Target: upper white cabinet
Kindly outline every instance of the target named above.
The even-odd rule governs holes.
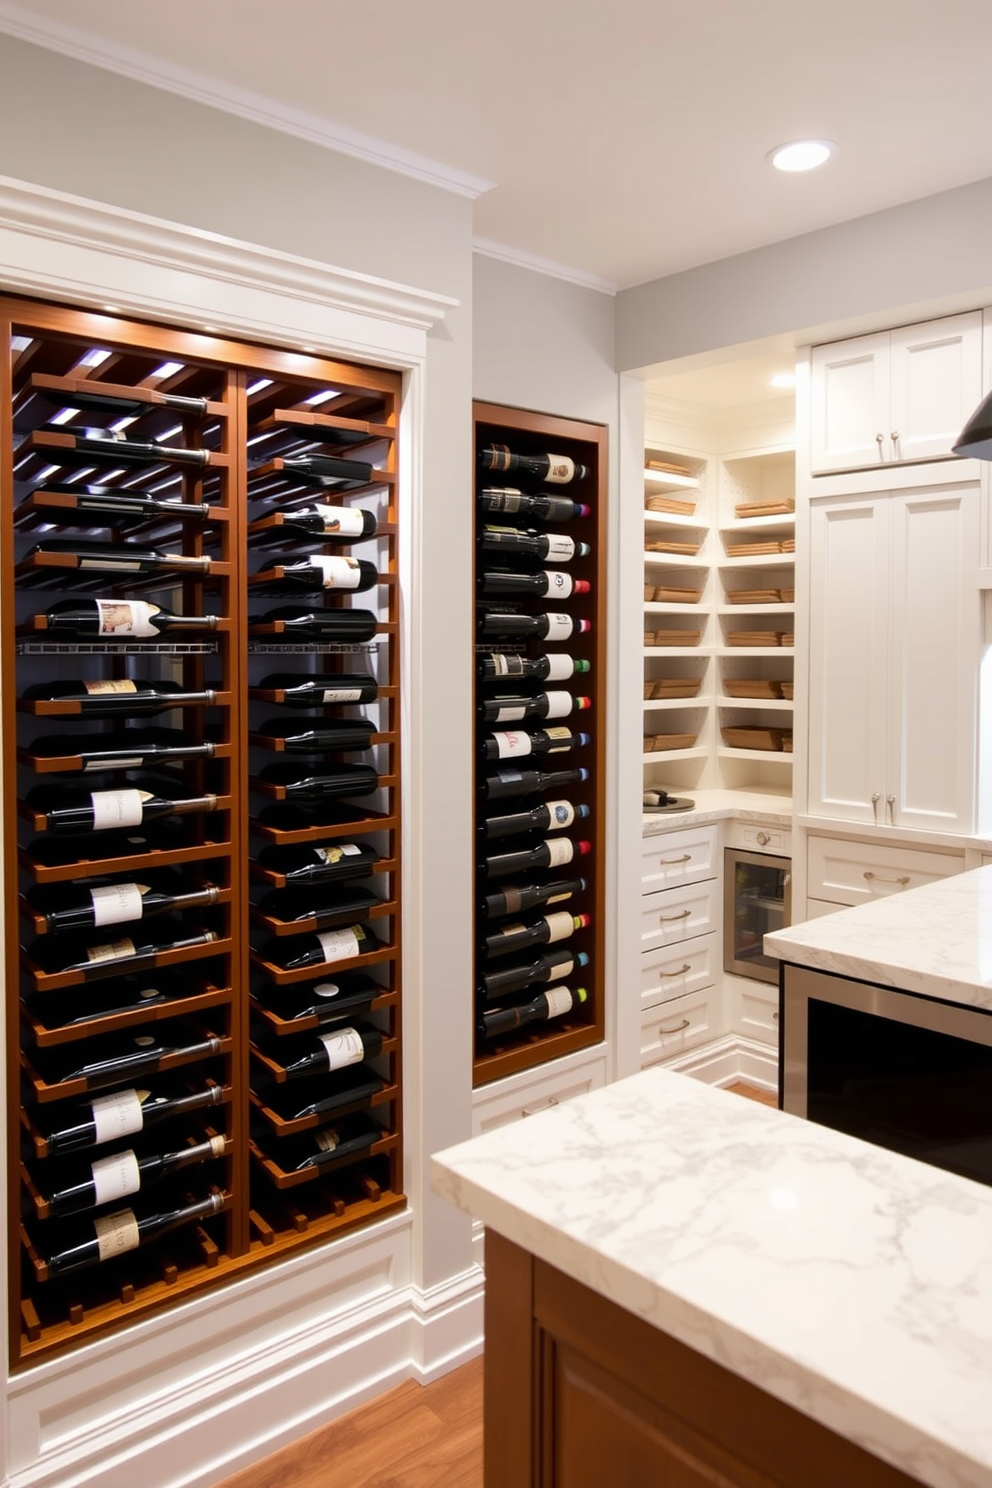
[[[951,445],[981,398],[982,313],[975,311],[930,322],[812,348],[810,398],[811,473],[815,475],[951,458]]]

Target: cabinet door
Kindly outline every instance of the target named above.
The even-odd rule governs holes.
[[[810,540],[809,772],[809,809],[810,814],[873,824],[882,820],[885,775],[887,518],[886,499],[853,498],[812,505]]]
[[[811,367],[811,472],[815,474],[877,466],[885,462],[889,433],[889,333],[883,333],[812,348]]]
[[[978,311],[891,331],[890,364],[890,420],[885,429],[887,458],[897,462],[951,458],[951,446],[981,398],[982,313]]]
[[[886,820],[893,825],[969,833],[974,828],[977,758],[977,704],[981,635],[980,597],[977,587],[978,485],[937,489],[890,497],[891,557],[890,569],[889,720]]]

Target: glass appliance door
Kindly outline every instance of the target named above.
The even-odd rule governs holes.
[[[791,861],[785,858],[727,848],[725,852],[725,905],[724,926],[725,946],[724,969],[729,972],[774,983],[778,980],[778,960],[763,953],[763,938],[766,933],[782,929],[790,923],[790,905]]]

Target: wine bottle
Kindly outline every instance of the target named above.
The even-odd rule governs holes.
[[[573,861],[575,857],[591,852],[591,844],[582,840],[575,842],[568,838],[547,839],[535,846],[530,846],[496,854],[485,857],[480,866],[483,873],[490,878],[502,877],[519,871],[524,872],[562,866]]]
[[[365,642],[375,635],[378,625],[378,618],[372,611],[354,608],[339,608],[317,609],[296,605],[275,608],[250,618],[249,631],[256,634],[272,633],[286,636],[291,640],[342,641]]]
[[[578,930],[588,927],[591,917],[587,914],[572,915],[565,911],[559,911],[532,921],[507,924],[485,936],[483,942],[485,954],[490,959],[524,951],[530,948],[568,939]]]
[[[368,1066],[349,1066],[336,1072],[276,1084],[270,1074],[260,1068],[253,1073],[252,1089],[264,1092],[264,1102],[285,1122],[326,1118],[349,1108],[365,1106],[385,1088],[385,1081]]]
[[[551,719],[567,717],[574,711],[583,711],[591,706],[591,699],[585,696],[576,696],[564,690],[556,689],[534,695],[502,696],[483,700],[478,704],[477,713],[481,721],[488,724],[516,723],[537,719]]]
[[[147,574],[165,570],[186,570],[202,573],[209,572],[212,559],[208,556],[196,556],[170,552],[162,549],[138,547],[130,541],[119,543],[89,543],[82,545],[73,539],[53,539],[35,545],[25,556],[26,563],[33,558],[56,558],[60,568],[109,573]]]
[[[506,1033],[532,1022],[542,1021],[564,1016],[587,1000],[586,988],[551,987],[525,1004],[502,1008],[480,1009],[477,1031],[480,1038],[487,1039]]]
[[[566,497],[541,493],[532,495],[512,488],[485,487],[480,493],[479,503],[484,513],[515,515],[547,521],[566,521],[591,515],[591,507]]]
[[[128,1208],[94,1219],[67,1244],[63,1241],[41,1263],[40,1279],[44,1281],[94,1266],[140,1247],[185,1224],[218,1213],[224,1206],[225,1200],[223,1194],[215,1193],[203,1200],[151,1215],[137,1216]]]
[[[543,884],[527,884],[507,886],[501,891],[486,895],[481,902],[480,909],[487,916],[494,919],[510,914],[518,914],[545,904],[553,904],[565,902],[587,889],[588,881],[583,878],[554,880]]]
[[[218,797],[212,794],[189,798],[172,798],[158,795],[148,789],[130,788],[86,792],[76,788],[47,785],[31,788],[25,801],[35,814],[35,829],[62,835],[78,835],[98,831],[137,827],[158,818],[198,813],[208,813],[217,809]]]
[[[82,732],[66,735],[45,735],[32,741],[27,747],[27,753],[39,761],[58,760],[60,772],[76,771],[85,772],[131,769],[163,762],[198,757],[214,757],[217,746],[212,742],[195,743],[179,730],[149,728],[87,734]]]
[[[584,619],[574,619],[571,615],[564,613],[525,614],[516,612],[504,606],[490,606],[479,612],[477,627],[480,640],[490,640],[511,637],[531,636],[556,642],[567,641],[573,634],[588,634],[592,628],[591,622]]]
[[[379,776],[373,767],[364,765],[347,766],[326,765],[303,774],[298,763],[288,762],[269,765],[263,768],[258,778],[268,786],[278,787],[280,794],[287,800],[303,802],[325,800],[341,797],[369,795],[378,788]]]
[[[167,446],[161,443],[132,441],[114,430],[89,428],[79,431],[73,431],[57,426],[42,429],[38,434],[29,436],[29,447],[51,453],[51,457],[67,456],[77,464],[81,459],[85,462],[109,463],[115,465],[142,465],[170,463],[202,468],[210,464],[211,456],[208,450]]]
[[[304,484],[322,489],[346,488],[370,483],[373,477],[373,467],[370,463],[335,457],[315,455],[281,456],[279,462],[280,468]],[[249,470],[249,479],[255,474],[255,470]]]
[[[568,752],[577,747],[584,747],[590,743],[592,736],[583,732],[575,733],[567,727],[557,726],[550,729],[529,733],[521,731],[501,731],[485,736],[480,747],[483,761],[490,762],[502,759]]]
[[[368,878],[381,857],[376,849],[367,844],[345,843],[319,846],[264,847],[258,852],[256,860],[261,867],[281,876],[287,884],[323,884],[336,881]]]
[[[50,607],[44,615],[34,615],[28,623],[29,629],[88,638],[117,639],[154,638],[169,630],[211,630],[217,628],[218,615],[185,615],[175,614],[147,601],[79,598],[61,601]]]
[[[332,751],[367,750],[377,727],[367,719],[326,719],[322,717],[311,720],[296,718],[289,722],[279,719],[268,719],[255,731],[260,738],[278,740],[283,752],[302,754],[320,754]],[[353,766],[355,770],[371,770],[370,766]]]
[[[312,554],[303,558],[281,563],[273,561],[265,564],[248,579],[259,584],[269,578],[308,591],[364,592],[372,588],[379,582],[379,574],[374,564],[365,560],[336,555]]]
[[[312,934],[299,935],[270,939],[261,946],[259,953],[261,959],[288,971],[312,966],[318,967],[372,952],[380,948],[382,943],[371,929],[356,922],[350,925]]]
[[[45,933],[61,934],[70,931],[155,917],[171,911],[216,904],[221,891],[214,885],[186,889],[182,874],[158,872],[149,883],[95,878],[82,884],[35,886],[27,892],[26,901],[44,920]]]
[[[130,389],[116,385],[111,389],[86,379],[71,376],[57,377],[44,374],[33,374],[28,381],[25,398],[19,403],[18,412],[22,412],[25,405],[29,400],[40,399],[59,408],[70,407],[76,410],[95,409],[111,411],[121,416],[130,415],[137,417],[156,408],[164,408],[202,418],[209,410],[209,404],[204,398],[168,393],[152,388]]]
[[[219,1054],[222,1040],[214,1036],[205,1037],[185,1024],[161,1023],[152,1031],[110,1033],[88,1039],[79,1047],[69,1045],[50,1050],[33,1051],[32,1060],[51,1084],[82,1080],[91,1090],[137,1078],[158,1071],[165,1060],[192,1060]]]
[[[377,815],[360,805],[353,805],[326,800],[305,806],[290,801],[264,806],[257,816],[258,825],[269,830],[288,833],[313,832],[324,828],[374,822]]]
[[[58,713],[69,716],[104,717],[148,716],[180,706],[195,705],[209,706],[217,700],[214,690],[187,691],[179,684],[166,680],[149,681],[136,679],[101,679],[81,681],[57,681],[35,684],[25,689],[22,697],[29,702],[58,704]]]
[[[479,785],[479,794],[489,801],[530,795],[583,783],[589,778],[589,770],[583,767],[559,771],[543,771],[536,769],[525,770],[506,768],[481,778]]]
[[[152,968],[145,971],[113,976],[103,981],[30,995],[27,1001],[38,1023],[49,1029],[88,1023],[122,1013],[144,1012],[194,997],[209,989],[209,979],[191,979],[188,967],[183,975],[159,968]]]
[[[592,667],[587,660],[576,659],[567,654],[544,655],[533,658],[520,655],[495,652],[482,655],[477,660],[478,677],[485,681],[509,678],[533,678],[552,681],[564,681],[576,673],[588,673]]]
[[[291,924],[298,921],[315,920],[318,928],[328,928],[337,923],[353,921],[356,916],[363,915],[383,901],[367,889],[349,886],[333,890],[323,885],[317,888],[296,886],[273,890],[263,896],[257,906],[260,913],[283,923]]]
[[[568,562],[577,556],[582,557],[588,556],[591,550],[589,544],[576,541],[568,535],[483,525],[479,543],[481,551],[503,557],[517,557],[532,558],[539,561]]]
[[[377,534],[377,521],[374,513],[357,507],[345,508],[318,503],[281,512],[281,522],[279,527],[253,534],[253,542],[262,542],[270,538],[280,539],[286,533],[319,538],[324,541],[348,543],[369,538]]]
[[[70,935],[38,937],[27,949],[28,957],[47,974],[80,973],[85,977],[94,979],[116,974],[130,962],[151,959],[168,952],[214,944],[220,938],[214,931],[206,931],[184,936],[181,922],[164,920],[160,922],[154,935],[150,932],[139,933],[135,924],[126,925],[131,932],[113,941]]]
[[[160,820],[141,828],[100,832],[84,845],[75,836],[55,837],[47,834],[33,839],[25,849],[26,857],[40,865],[51,868],[77,864],[84,856],[87,863],[102,863],[121,858],[133,859],[154,852],[172,851],[187,844],[178,822]],[[80,867],[80,875],[89,870]]]
[[[493,570],[483,571],[479,577],[477,588],[480,596],[487,599],[498,599],[518,595],[564,599],[574,595],[589,594],[592,585],[586,580],[574,580],[568,571],[555,569],[531,573],[508,572]]]
[[[547,483],[564,484],[584,478],[588,473],[587,467],[572,460],[570,456],[555,454],[542,454],[534,456],[512,453],[507,445],[493,444],[479,451],[478,464],[483,470],[501,472],[520,472]]]
[[[378,696],[378,686],[374,678],[368,674],[332,673],[310,675],[295,673],[277,673],[264,676],[253,691],[274,693],[273,701],[293,708],[301,708],[372,701]]]
[[[477,998],[482,1001],[492,1001],[522,991],[537,982],[558,980],[570,976],[576,967],[583,968],[589,964],[589,956],[584,951],[574,955],[568,948],[540,952],[527,961],[484,972],[477,986]]]
[[[45,1113],[52,1124],[43,1127],[45,1155],[50,1156],[96,1147],[154,1126],[172,1117],[220,1104],[224,1101],[224,1088],[218,1084],[211,1084],[191,1092],[178,1083],[163,1081],[155,1091],[130,1087],[102,1095],[84,1104],[64,1108],[60,1105],[54,1113]]]
[[[375,999],[386,990],[364,972],[346,972],[311,984],[283,987],[269,982],[255,999],[283,1021],[315,1020],[320,1024],[336,1022],[369,1010]]]
[[[312,1034],[290,1035],[260,1046],[270,1059],[282,1068],[289,1079],[327,1074],[376,1056],[382,1049],[382,1033],[368,1022],[335,1026]]]
[[[198,1143],[160,1154],[138,1156],[133,1149],[125,1149],[91,1162],[87,1174],[69,1175],[63,1185],[42,1197],[40,1203],[47,1211],[46,1218],[58,1218],[79,1213],[148,1189],[177,1171],[221,1157],[227,1149],[226,1137],[218,1135]]]
[[[46,482],[29,493],[31,511],[37,513],[40,509],[51,513],[49,520],[60,525],[115,526],[143,521],[156,517],[193,518],[202,522],[213,516],[212,506],[206,502],[191,503],[151,497],[131,488],[120,488],[109,486],[84,486],[68,483]]]
[[[576,805],[567,800],[551,800],[528,810],[486,818],[480,824],[482,837],[491,840],[536,831],[560,831],[570,828],[578,820],[588,818],[591,810],[585,805]]]
[[[364,1152],[384,1135],[383,1129],[369,1116],[356,1112],[314,1132],[278,1140],[271,1152],[278,1167],[284,1172],[305,1172],[311,1169],[326,1170]]]

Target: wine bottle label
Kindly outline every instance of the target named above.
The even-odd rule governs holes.
[[[570,747],[574,737],[571,730],[566,727],[555,727],[545,730],[546,737],[550,741],[548,753],[567,751]]]
[[[138,826],[142,823],[144,802],[151,794],[134,788],[114,791],[91,792],[90,797],[94,830],[105,830]]]
[[[546,705],[546,718],[558,718],[568,716],[572,709],[573,699],[570,693],[560,690],[553,690],[545,693]]]
[[[509,471],[512,467],[512,455],[508,446],[501,444],[492,444],[484,453],[486,461],[486,468],[496,471]]]
[[[544,994],[548,1010],[547,1016],[551,1018],[563,1015],[571,1010],[573,1001],[573,995],[570,989],[565,987],[548,989]]]
[[[545,901],[548,905],[558,902],[566,901],[572,897],[570,890],[569,892],[548,896]]]
[[[573,581],[569,574],[560,570],[543,570],[543,576],[545,581],[547,594],[561,598],[571,596],[573,589]]]
[[[547,534],[548,550],[546,557],[552,561],[569,561],[574,557],[575,549],[575,541],[569,536],[558,534]]]
[[[348,844],[340,846],[314,848],[314,851],[319,860],[325,864],[336,864],[344,857],[361,855],[361,847],[356,844]]]
[[[568,912],[558,912],[545,917],[545,922],[548,928],[548,942],[552,943],[567,938],[573,933],[574,927],[573,917]]]
[[[324,531],[329,535],[338,535],[352,537],[361,537],[363,529],[363,513],[361,509],[346,509],[315,502],[314,508],[324,522]]]
[[[332,982],[325,982],[316,985],[313,990],[314,994],[318,997],[326,999],[332,998],[338,995],[340,991],[340,984]]]
[[[143,1104],[135,1088],[98,1097],[92,1101],[91,1106],[95,1131],[96,1143],[99,1144],[140,1131],[143,1126]]]
[[[336,1149],[339,1144],[340,1139],[337,1131],[332,1128],[327,1128],[315,1133],[315,1142],[321,1152],[330,1152]]]
[[[361,581],[360,561],[349,557],[325,555],[312,555],[309,560],[311,567],[320,573],[323,587],[327,589],[356,590]]]
[[[549,825],[556,829],[563,829],[572,825],[576,817],[575,808],[567,801],[560,800],[545,803],[550,819]]]
[[[548,972],[549,977],[557,979],[570,974],[574,968],[574,960],[571,958],[553,965]]]
[[[548,454],[549,468],[544,477],[545,483],[570,483],[575,476],[575,465],[573,460],[566,456]]]
[[[97,599],[95,603],[98,617],[98,635],[105,636],[155,637],[160,633],[151,623],[152,617],[160,612],[160,607],[144,601],[110,601]]]
[[[353,688],[330,688],[323,691],[322,697],[325,704],[340,703],[348,703],[360,701],[361,697],[361,689]]]
[[[143,761],[142,755],[132,757],[121,757],[108,760],[104,759],[87,760],[84,764],[84,771],[102,771],[113,769],[135,768],[141,765]]]
[[[545,680],[554,681],[559,681],[567,679],[573,675],[574,669],[573,658],[566,654],[556,654],[545,657],[548,668]]]
[[[496,743],[499,758],[510,758],[528,756],[531,752],[532,741],[530,735],[517,731],[512,732],[497,732],[492,736]]]
[[[502,723],[522,721],[526,717],[527,711],[526,703],[513,703],[499,706],[494,722]]]
[[[83,686],[88,695],[95,696],[118,694],[134,694],[138,690],[135,682],[130,679],[124,679],[108,680],[84,681]]]
[[[487,509],[511,513],[519,512],[522,504],[523,494],[520,490],[508,488],[490,488],[483,491],[483,500]]]
[[[95,1200],[97,1204],[113,1201],[139,1191],[141,1184],[141,1174],[134,1151],[128,1150],[92,1162],[91,1169]]]
[[[318,1036],[326,1052],[330,1069],[333,1070],[361,1062],[364,1056],[364,1047],[361,1035],[351,1027]]]
[[[341,929],[337,929],[318,933],[317,938],[320,944],[326,963],[360,954],[363,948],[362,942],[366,938],[361,926],[352,926]]]
[[[138,1248],[140,1244],[140,1234],[137,1221],[131,1209],[125,1209],[93,1221],[98,1247],[99,1260],[103,1262],[127,1251]]]
[[[557,867],[571,862],[574,854],[572,842],[567,839],[558,839],[556,840],[548,840],[544,844],[549,854],[549,867]]]
[[[568,614],[560,613],[550,613],[545,616],[548,625],[546,638],[550,641],[564,640],[571,636],[573,629],[573,620]]]
[[[492,661],[494,676],[520,677],[525,675],[525,659],[520,656],[495,653],[488,658]]]
[[[78,566],[81,570],[90,569],[97,569],[103,571],[110,571],[135,572],[140,571],[142,565],[140,560],[132,560],[122,557],[101,557],[97,559],[83,557],[79,559]]]
[[[517,912],[522,908],[523,900],[523,895],[521,890],[514,888],[508,888],[503,891],[503,896],[505,912],[510,913]]]
[[[117,941],[88,948],[86,953],[88,962],[92,965],[111,960],[135,955],[135,945],[132,939],[125,937]]]
[[[96,926],[118,923],[140,918],[143,911],[143,886],[132,883],[98,887],[89,891],[93,910],[93,921]]]

